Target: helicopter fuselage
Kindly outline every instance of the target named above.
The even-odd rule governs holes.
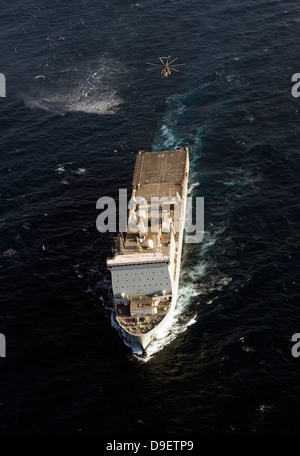
[[[170,74],[171,76],[171,71],[168,67],[164,67],[161,71],[161,73],[162,77],[166,77],[165,78],[169,76]]]
[[[167,57],[159,57],[160,62],[164,66],[161,68],[162,67],[158,64],[154,64],[149,62],[146,62],[147,64],[152,66],[153,67],[148,69],[150,70],[161,69],[160,73],[163,78],[166,78],[171,75],[171,69],[177,72],[179,72],[178,67],[186,64],[182,63],[184,64],[174,64],[174,63],[177,59],[177,57],[173,58],[175,59],[169,60],[172,58],[169,56]]]

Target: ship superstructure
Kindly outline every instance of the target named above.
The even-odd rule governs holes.
[[[188,147],[173,150],[156,152],[140,151],[137,156],[135,165],[127,227],[127,231],[116,238],[116,247],[114,257],[107,260],[107,265],[111,272],[113,296],[115,307],[116,319],[121,328],[145,349],[154,338],[158,330],[169,321],[175,306],[177,299],[186,205],[189,164],[189,154]]]

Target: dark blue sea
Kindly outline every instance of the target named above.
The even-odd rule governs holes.
[[[292,335],[299,332],[300,201],[300,123],[299,100],[291,95],[293,73],[300,72],[300,4],[291,0],[136,0],[72,0],[1,0],[0,71],[6,78],[6,98],[0,98],[0,281],[0,332],[6,336],[6,358],[0,358],[0,435],[92,435],[107,436],[198,435],[299,435],[299,358],[292,357]],[[120,187],[130,189],[137,150],[164,150],[187,145],[190,150],[190,196],[205,198],[205,231],[202,243],[184,245],[178,304],[171,329],[154,342],[145,361],[119,333],[112,316],[110,279],[105,260],[110,255],[115,233],[98,233],[96,201],[102,196],[118,197]],[[186,65],[165,80],[158,71],[147,71],[146,61],[159,63],[158,57],[170,55]]]

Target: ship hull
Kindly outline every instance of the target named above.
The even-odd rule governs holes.
[[[172,318],[177,301],[185,221],[189,166],[188,147],[172,151],[152,152],[139,152],[136,162],[133,180],[132,197],[136,203],[136,198],[140,198],[141,211],[137,218],[135,209],[130,209],[128,219],[128,227],[125,239],[120,237],[118,247],[114,257],[107,260],[107,267],[111,270],[116,319],[125,339],[135,341],[145,350],[161,330],[169,324]],[[159,212],[154,213],[154,218],[148,219],[146,213],[152,203],[150,198],[156,198],[162,206]],[[138,220],[138,235],[132,233],[132,220]],[[158,223],[159,229],[157,232],[155,222]]]
[[[167,326],[172,318],[175,308],[176,308],[178,292],[181,262],[184,229],[186,213],[186,200],[188,188],[188,180],[186,180],[185,187],[183,191],[184,198],[184,202],[182,218],[182,224],[179,237],[178,246],[177,262],[176,275],[174,283],[172,302],[169,311],[159,324],[155,326],[152,330],[146,333],[142,334],[131,334],[126,331],[126,329],[121,326],[123,331],[142,347],[145,350],[151,342],[155,339],[157,334],[162,328]]]
[[[123,328],[122,328],[132,339],[132,340],[136,342],[145,350],[154,339],[156,338],[157,334],[162,328],[167,326],[171,319],[173,315],[175,307],[176,307],[176,298],[171,300],[173,301],[172,302],[169,311],[159,324],[158,324],[150,331],[146,333],[142,334],[130,334]]]

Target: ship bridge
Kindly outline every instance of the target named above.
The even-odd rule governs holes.
[[[132,250],[127,246],[124,251],[115,255],[114,258],[107,260],[107,267],[111,270],[113,293],[115,298],[123,296],[146,295],[152,295],[166,289],[166,292],[171,293],[174,279],[174,269],[175,241],[174,236],[161,236],[159,243],[151,245],[151,249],[147,248],[145,239],[142,244],[135,234],[135,240],[131,242],[134,244]]]

